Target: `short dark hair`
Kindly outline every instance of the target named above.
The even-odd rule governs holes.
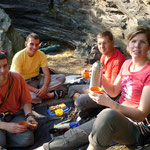
[[[40,39],[38,35],[39,34],[34,33],[30,33],[26,38],[26,40],[27,42],[29,38]]]
[[[110,31],[106,30],[107,31],[100,32],[97,36],[97,40],[99,38],[108,36],[111,41],[113,41],[114,38],[113,37],[112,33]]]
[[[8,62],[8,59],[6,55],[4,53],[0,52],[0,60],[5,59],[7,59]]]

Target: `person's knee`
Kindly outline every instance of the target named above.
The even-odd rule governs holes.
[[[64,83],[66,79],[65,75],[63,74],[59,74],[60,80],[63,84]]]
[[[74,102],[75,107],[79,109],[80,111],[82,109],[81,102],[80,104],[80,99],[78,97]]]
[[[76,89],[76,85],[73,85],[69,87],[68,92],[68,97],[71,98],[72,98],[75,93],[77,92]]]
[[[99,145],[102,149],[102,147],[107,147],[112,139],[111,139],[113,134],[115,130],[114,124],[115,124],[113,119],[114,119],[116,115],[116,111],[113,110],[109,108],[105,108],[107,109],[102,110],[97,117],[93,125],[92,131],[89,137],[89,139],[90,143],[94,144],[96,147],[96,143],[99,143]]]
[[[100,105],[97,104],[93,101],[91,99],[88,95],[89,94],[82,94],[78,97],[77,98],[74,103],[74,104],[79,110],[84,111],[94,108]]]
[[[69,85],[68,92],[68,93],[72,93],[70,92],[74,91],[74,85],[70,86]]]
[[[77,97],[74,103],[75,107],[79,109],[80,110],[84,110],[85,106],[84,103],[85,105],[85,100],[83,95],[79,95],[81,96]]]
[[[17,140],[20,142],[18,143],[19,147],[26,147],[34,144],[34,136],[32,132],[33,131],[27,131],[25,135],[24,133],[24,135],[21,139],[20,137],[20,140]]]
[[[103,110],[98,114],[98,115],[96,119],[95,126],[99,127],[99,125],[100,123],[102,128],[107,126],[107,127],[115,125],[115,122],[117,122],[117,117],[118,119],[117,115],[119,115],[119,113],[112,109],[108,108],[107,108]]]
[[[110,120],[114,118],[116,115],[117,114],[116,111],[110,108],[107,108],[103,110],[99,113],[97,118],[103,118],[104,121]]]

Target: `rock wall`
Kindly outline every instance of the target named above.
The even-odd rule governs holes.
[[[86,56],[92,45],[96,44],[96,36],[99,32],[107,29],[113,32],[115,39],[116,46],[119,46],[125,52],[126,47],[125,44],[125,36],[128,27],[129,29],[131,26],[143,24],[150,25],[150,10],[148,9],[150,6],[150,0],[27,0],[23,1],[19,0],[6,0],[0,3],[0,8],[3,8],[12,20],[12,25],[18,33],[24,37],[31,32],[35,32],[39,34],[42,40],[46,40],[54,42],[58,42],[63,45],[75,49],[76,56],[82,57]]]
[[[8,53],[11,53],[11,48],[12,50],[11,43],[11,42],[8,38],[6,34],[8,30],[10,25],[11,25],[11,21],[9,17],[4,11],[5,10],[0,9],[0,49],[8,50]]]
[[[11,25],[11,20],[8,15],[7,15],[3,9],[0,9],[0,49],[2,49],[6,50],[8,54],[8,59],[10,60],[9,64],[10,62],[11,64],[11,60],[14,54],[15,53],[19,50],[23,48],[24,46],[24,38],[20,36],[20,34],[14,30],[14,29]]]

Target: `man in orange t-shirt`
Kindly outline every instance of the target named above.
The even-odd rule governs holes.
[[[34,116],[32,113],[32,106],[31,101],[32,99],[28,88],[23,78],[19,73],[11,72],[9,70],[8,61],[6,56],[4,53],[0,52],[0,147],[6,148],[19,147],[25,147],[33,144],[34,140],[33,131],[35,129],[37,128],[37,123],[34,118]],[[27,121],[28,125],[28,128],[27,127],[27,126],[18,124],[18,123],[22,121]],[[33,130],[29,130],[29,129],[27,128],[33,129]]]
[[[112,33],[109,31],[103,31],[97,35],[97,43],[99,51],[103,54],[102,55],[100,61],[103,67],[103,74],[109,82],[113,83],[115,80],[125,59],[124,55],[116,48],[114,46],[114,42]],[[86,110],[92,108],[101,107],[96,102],[92,101],[88,94],[89,90],[89,85],[85,85],[85,84],[83,85],[74,85],[70,87],[68,93],[69,97],[72,97],[75,102],[74,102],[76,107],[80,110]]]

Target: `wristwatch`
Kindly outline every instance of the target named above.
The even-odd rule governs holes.
[[[26,120],[29,116],[33,116],[31,117],[35,118],[35,115],[32,114],[34,113],[28,113],[25,117]]]

